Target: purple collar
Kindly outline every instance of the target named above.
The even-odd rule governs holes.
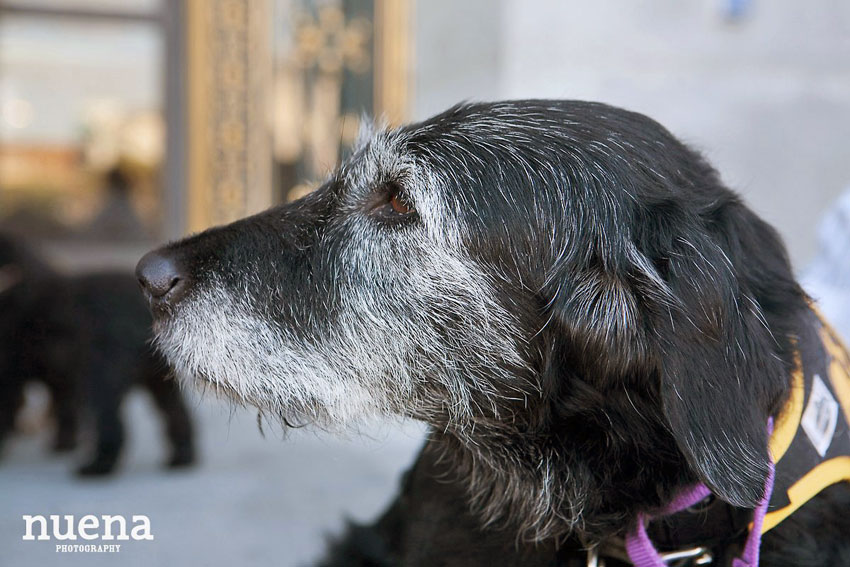
[[[653,519],[670,515],[692,506],[709,496],[711,492],[704,484],[700,483],[690,488],[679,495],[669,504],[659,512],[652,514],[640,513],[635,527],[627,534],[625,542],[626,550],[634,567],[667,567],[667,563],[655,548],[646,531],[646,524]],[[739,558],[734,559],[732,567],[758,567],[763,522],[773,490],[775,466],[771,459],[765,487],[765,494],[754,512],[753,519],[743,552]],[[771,418],[768,425],[768,432],[773,431],[773,419]]]

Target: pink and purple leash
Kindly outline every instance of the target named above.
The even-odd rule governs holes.
[[[700,483],[687,490],[678,496],[667,506],[659,512],[654,514],[639,514],[636,527],[626,537],[625,544],[627,553],[634,567],[667,567],[667,563],[662,558],[649,538],[646,529],[647,523],[653,519],[673,514],[692,506],[709,496],[711,492],[704,484]],[[758,567],[763,522],[773,490],[775,467],[770,458],[768,474],[765,485],[765,492],[763,498],[754,512],[752,526],[747,537],[744,549],[740,557],[733,560],[732,567]],[[768,432],[772,434],[773,426],[773,421],[771,417],[768,426]]]

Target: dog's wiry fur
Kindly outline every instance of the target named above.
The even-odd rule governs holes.
[[[448,474],[465,488],[471,512],[481,522],[539,544],[576,537],[588,543],[621,533],[640,512],[666,503],[684,486],[702,480],[721,498],[736,506],[753,507],[762,497],[768,466],[766,421],[777,413],[788,395],[794,336],[809,324],[807,300],[793,278],[784,249],[775,231],[744,206],[700,157],[647,117],[600,104],[552,100],[460,105],[423,123],[375,133],[314,193],[298,201],[171,245],[162,251],[179,263],[192,288],[176,305],[159,305],[155,326],[158,344],[183,379],[204,379],[235,398],[282,417],[295,413],[328,426],[381,414],[412,416],[433,425],[429,454],[440,455]],[[404,214],[389,208],[395,194],[415,211]]]

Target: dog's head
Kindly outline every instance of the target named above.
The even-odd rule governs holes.
[[[606,416],[605,393],[624,392],[634,403],[635,419],[657,419],[694,472],[728,502],[750,506],[760,499],[768,465],[766,423],[787,389],[789,315],[803,303],[777,235],[739,202],[704,161],[649,118],[604,105],[578,102],[528,101],[458,106],[425,122],[371,135],[319,189],[301,200],[167,246],[144,257],[137,270],[154,308],[157,343],[181,378],[206,382],[237,399],[283,417],[293,411],[330,424],[376,414],[409,414],[465,436],[476,427],[512,429],[537,435],[565,413],[582,410],[574,397],[597,391],[596,415]]]

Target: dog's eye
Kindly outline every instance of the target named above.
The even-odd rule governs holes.
[[[400,187],[394,184],[387,184],[378,191],[376,198],[371,210],[372,214],[383,220],[390,221],[398,221],[414,217],[416,213],[415,208],[403,192]]]
[[[413,212],[412,208],[401,196],[396,194],[391,197],[389,203],[395,213],[402,215],[405,215]]]

